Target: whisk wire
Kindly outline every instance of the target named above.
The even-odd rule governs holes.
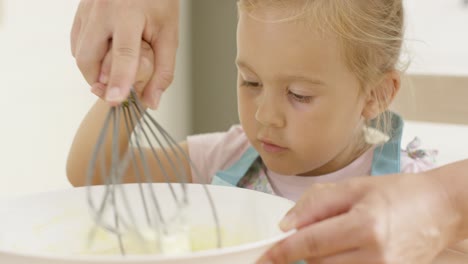
[[[132,168],[138,187],[139,195],[144,214],[144,219],[149,227],[154,230],[159,251],[162,252],[161,238],[174,232],[183,232],[187,230],[186,213],[189,203],[187,192],[188,175],[184,164],[189,164],[195,177],[199,177],[199,173],[186,152],[181,147],[161,125],[144,109],[133,89],[127,101],[118,106],[111,107],[105,118],[89,163],[86,182],[88,187],[87,199],[92,218],[97,225],[88,238],[92,241],[99,227],[117,236],[120,253],[125,256],[126,251],[123,239],[124,230],[132,230],[140,240],[144,240],[133,208],[136,204],[131,204],[123,184],[128,171]],[[156,173],[166,182],[176,209],[172,216],[165,216],[153,184],[154,180],[152,173]],[[207,187],[203,186],[211,211],[216,233],[217,246],[221,248],[221,230],[217,213],[212,197]],[[92,186],[96,172],[100,172],[105,187],[97,206],[94,201],[92,191]],[[108,203],[113,217],[113,224],[106,222],[105,214]],[[176,192],[172,183],[175,179],[182,192]],[[121,145],[121,135],[128,143],[124,149]],[[150,164],[155,164],[158,171],[152,172]],[[106,140],[106,136],[110,134],[110,142]],[[117,205],[122,199],[123,207]],[[111,145],[106,151],[106,142]],[[123,124],[125,132],[120,131]],[[110,153],[110,157],[106,157],[106,153]],[[155,145],[159,146],[157,152]],[[109,169],[105,164],[110,164]],[[171,178],[172,174],[176,178]]]

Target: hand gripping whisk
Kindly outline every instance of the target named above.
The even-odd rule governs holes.
[[[191,164],[194,172],[198,173],[186,153],[167,132],[142,106],[135,92],[132,91],[127,101],[118,106],[111,107],[106,117],[91,158],[87,173],[87,197],[91,215],[96,225],[90,235],[91,245],[99,236],[99,230],[115,236],[119,252],[123,255],[135,253],[167,253],[190,252],[190,234],[187,213],[190,202],[187,192],[187,178],[183,164]],[[216,233],[216,246],[221,247],[221,238],[219,221],[214,204],[207,187],[203,185],[208,204],[211,208],[213,222]],[[153,182],[164,182],[170,192],[171,199],[162,201],[158,197],[158,193]],[[125,176],[130,173],[134,176],[136,183],[132,185],[134,192],[130,193],[125,189],[130,185],[123,184]],[[98,188],[92,184],[98,174],[106,185]]]

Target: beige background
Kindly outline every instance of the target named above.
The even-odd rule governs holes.
[[[404,116],[408,120],[416,120],[430,122],[461,124],[468,125],[468,76],[426,75],[411,75],[403,78],[403,82],[402,87],[394,103],[393,108]]]
[[[236,27],[237,21],[236,4],[236,0],[195,0],[197,4],[192,4],[192,37],[193,45],[192,49],[193,98],[193,132],[198,133],[222,130],[226,130],[232,124],[238,122],[237,112],[236,89],[236,68],[234,63],[236,55]]]

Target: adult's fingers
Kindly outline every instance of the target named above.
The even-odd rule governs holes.
[[[101,72],[101,65],[104,58],[109,49],[109,44],[110,32],[104,28],[100,27],[94,29],[87,27],[84,32],[81,33],[82,35],[78,43],[77,49],[75,57],[79,68],[85,78],[90,85],[98,81],[100,70]]]
[[[117,104],[125,100],[128,96],[135,79],[138,68],[139,62],[141,39],[144,23],[144,19],[138,19],[134,20],[130,20],[116,27],[116,31],[114,35],[113,44],[111,73],[108,88],[106,92],[106,101],[113,104]]]
[[[99,82],[92,85],[91,86],[91,92],[97,96],[102,99],[104,99],[106,87],[107,86]]]
[[[340,254],[347,251],[355,249],[367,244],[369,240],[368,232],[363,232],[362,227],[361,218],[357,215],[353,213],[345,213],[300,229],[294,234],[271,248],[258,263],[268,263],[267,261],[274,263],[291,263],[302,259],[317,258],[321,258],[332,255]]]
[[[78,11],[87,17],[82,23],[87,23],[80,25],[82,29],[81,29],[79,38],[77,40],[75,57],[78,67],[89,84],[91,85],[98,81],[101,65],[104,58],[109,49],[109,39],[111,38],[112,34],[110,27],[107,23],[103,23],[101,19],[101,9],[96,6],[92,6],[93,2],[83,1],[81,5],[83,9]]]
[[[110,52],[108,52],[104,58],[104,59],[102,63],[101,69],[98,81],[103,84],[107,85],[109,81],[109,77],[111,73],[112,59],[112,53]]]
[[[157,108],[163,92],[167,89],[174,79],[174,74],[176,59],[176,54],[178,46],[178,35],[177,24],[173,25],[167,26],[159,32],[156,40],[152,44],[154,51],[155,49],[154,57],[155,65],[154,74],[150,82],[145,89],[143,97],[145,102],[150,108],[155,109]]]
[[[140,54],[140,58],[138,70],[135,83],[134,82],[134,87],[137,93],[137,94],[141,95],[144,91],[145,88],[152,78],[154,71],[154,53],[152,48],[149,43],[143,40],[141,47]]]
[[[137,75],[136,74],[135,81],[133,86],[136,90],[137,94],[141,94],[146,85],[151,78],[154,71],[153,60],[154,57],[152,48],[145,40],[141,44],[140,57]],[[108,52],[105,57],[102,63],[101,71],[99,79],[99,83],[107,85],[109,81],[109,77],[111,72],[112,62],[112,53]],[[103,90],[106,90],[105,86]]]
[[[302,228],[303,227],[328,218],[347,212],[357,200],[361,197],[363,192],[361,190],[363,186],[350,181],[336,183],[318,184],[311,187],[301,198],[297,203],[287,214],[280,224],[281,229],[285,231]]]

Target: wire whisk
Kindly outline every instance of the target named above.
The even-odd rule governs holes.
[[[96,225],[89,237],[92,245],[101,229],[115,237],[118,245],[118,251],[123,255],[136,253],[132,244],[138,241],[138,253],[161,253],[165,254],[186,253],[191,251],[189,222],[187,218],[187,211],[190,204],[190,200],[187,194],[187,185],[188,177],[184,167],[188,163],[193,169],[193,173],[198,174],[188,155],[161,125],[144,109],[135,92],[132,90],[128,100],[118,106],[111,107],[108,112],[91,157],[87,173],[87,198],[92,219]],[[216,232],[216,246],[221,248],[221,237],[220,226],[215,206],[207,187],[203,185],[207,200],[211,209],[213,221]],[[154,186],[153,182],[161,182],[166,183],[172,197],[170,201],[158,199],[158,194]],[[131,195],[126,191],[125,179],[127,174],[132,174],[136,183],[132,186],[139,190]],[[100,188],[101,192],[95,191],[93,183],[99,174],[105,188]]]

